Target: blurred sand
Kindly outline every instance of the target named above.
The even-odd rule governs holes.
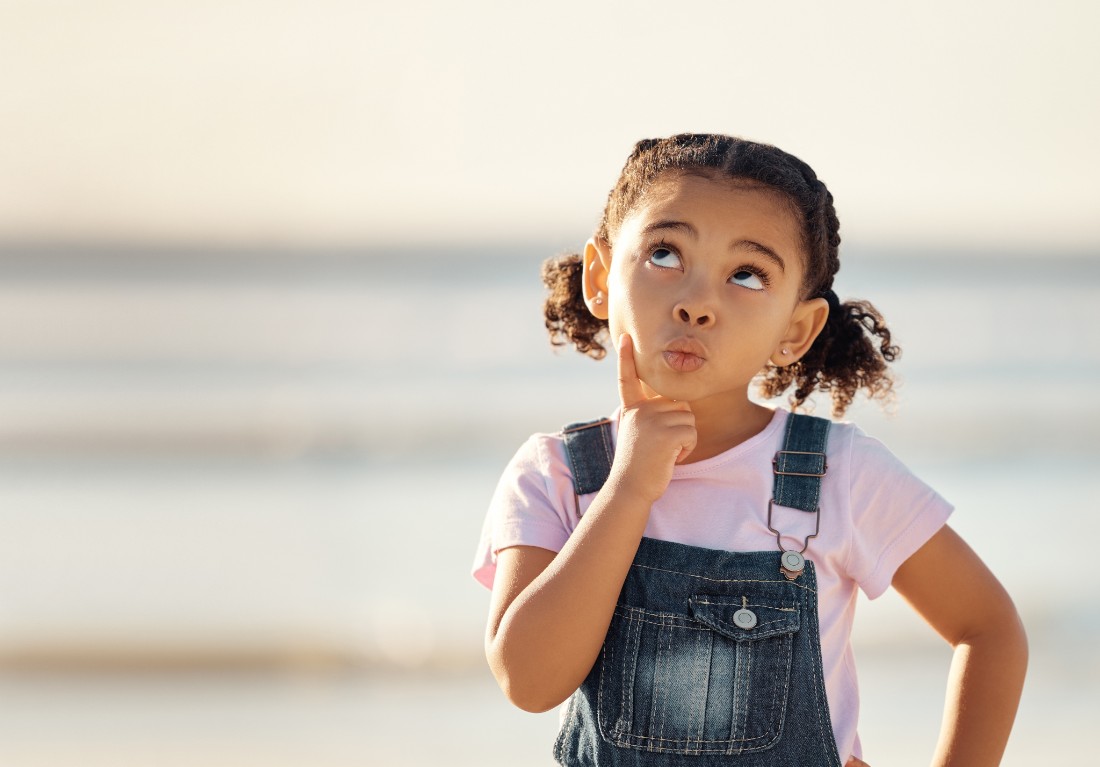
[[[135,767],[139,765],[225,767],[361,767],[368,764],[389,767],[503,767],[551,765],[550,751],[557,726],[557,713],[530,715],[509,706],[484,668],[458,671],[363,674],[322,674],[268,671],[68,675],[8,672],[0,676],[0,764],[22,767]],[[949,654],[944,646],[904,655],[864,651],[859,658],[864,701],[861,729],[865,756],[873,767],[919,767],[927,764],[934,745]],[[1052,758],[1085,765],[1094,757],[1092,729],[1100,714],[1100,699],[1095,693],[1100,676],[1096,664],[1087,669],[1069,668],[1061,647],[1037,647],[1019,720],[1003,764],[1008,767],[1051,763]]]

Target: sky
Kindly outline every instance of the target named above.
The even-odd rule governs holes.
[[[1100,251],[1100,45],[1100,4],[1080,2],[580,2],[358,2],[331,0],[0,0],[0,243],[197,244],[384,247],[579,240],[595,228],[605,197],[635,140],[685,131],[726,132],[776,144],[808,161],[834,193],[846,241],[958,249]]]

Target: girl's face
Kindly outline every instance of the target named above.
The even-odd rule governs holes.
[[[613,248],[591,240],[585,254],[586,298],[597,317],[605,311],[613,341],[628,332],[634,341],[635,361],[639,376],[651,391],[678,400],[693,402],[719,397],[747,398],[748,383],[767,363],[788,364],[806,352],[824,321],[825,300],[800,301],[803,260],[799,223],[779,192],[751,183],[672,172],[655,181],[641,204],[624,220]],[[596,304],[588,294],[602,288],[607,304]]]

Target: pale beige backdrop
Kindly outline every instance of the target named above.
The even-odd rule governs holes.
[[[99,0],[86,2],[0,0],[0,765],[548,765],[556,715],[530,716],[509,708],[485,670],[479,644],[488,595],[467,576],[484,509],[501,468],[527,434],[607,412],[615,403],[611,366],[549,351],[539,315],[540,259],[583,243],[634,140],[688,130],[729,132],[774,143],[807,159],[836,195],[844,239],[839,293],[875,300],[904,346],[896,416],[862,405],[851,414],[959,506],[955,523],[1016,595],[1031,634],[1035,660],[1008,766],[1093,758],[1089,734],[1100,711],[1099,610],[1086,564],[1098,521],[1100,310],[1100,55],[1097,5],[1077,2],[518,3]],[[856,638],[865,703],[861,732],[875,767],[925,765],[937,730],[948,653],[895,598],[861,606]],[[1086,561],[1085,575],[1067,580],[1066,561]]]

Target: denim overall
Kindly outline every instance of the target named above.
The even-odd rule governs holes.
[[[562,766],[707,767],[732,764],[741,767],[841,767],[830,719],[823,681],[814,565],[791,551],[734,552],[702,548],[643,537],[623,586],[601,653],[585,681],[567,703],[553,755]],[[817,514],[830,421],[794,414],[788,420],[784,445],[775,460],[774,504]],[[568,426],[562,431],[577,497],[598,491],[608,477],[614,452],[607,420]],[[801,572],[783,571],[784,562]]]

